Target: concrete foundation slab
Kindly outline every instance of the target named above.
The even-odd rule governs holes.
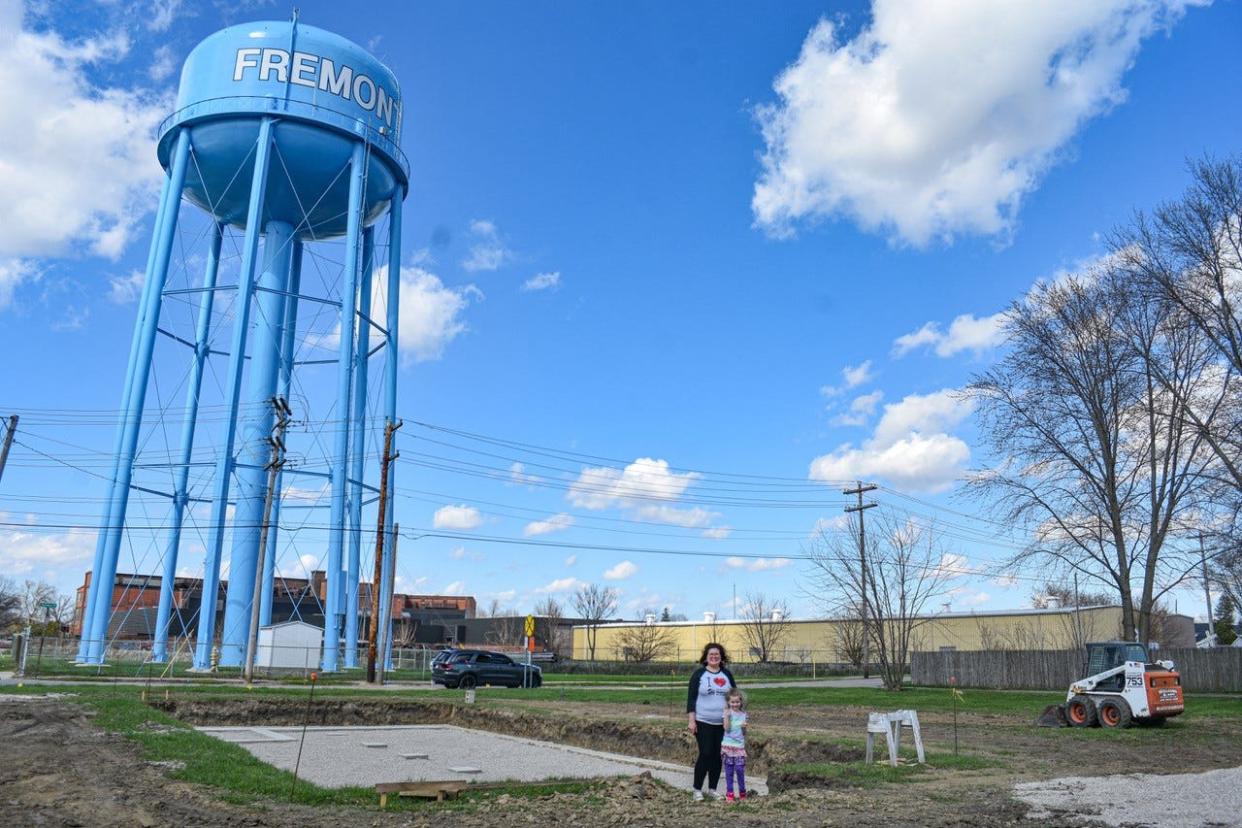
[[[634,775],[646,771],[674,787],[691,790],[692,768],[659,761],[442,725],[414,725],[382,727],[308,727],[298,775],[321,787],[368,786],[389,782],[460,779],[533,782],[556,778],[589,778]],[[198,727],[198,731],[242,746],[262,761],[292,772],[297,756],[301,727]],[[767,792],[765,779],[747,775],[748,788],[762,795]],[[386,748],[363,747],[382,741]],[[422,761],[412,762],[401,759],[426,756]],[[724,791],[723,777],[718,790]]]

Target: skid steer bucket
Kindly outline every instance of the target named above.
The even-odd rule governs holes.
[[[1042,727],[1064,727],[1068,726],[1068,721],[1065,714],[1064,705],[1058,704],[1053,704],[1046,707],[1035,721],[1036,725]]]

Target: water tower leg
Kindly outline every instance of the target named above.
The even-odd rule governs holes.
[[[158,664],[167,661],[167,641],[172,599],[179,553],[180,538],[187,498],[189,467],[193,449],[202,378],[209,350],[209,335],[223,230],[221,224],[215,223],[203,280],[196,334],[194,358],[186,394],[186,412],[182,431],[178,465],[174,473],[175,478],[173,508],[165,555],[151,660]]]
[[[82,614],[79,646],[76,661],[80,663],[85,662],[89,654],[90,631],[92,626],[92,615],[99,605],[99,600],[106,601],[110,610],[112,584],[109,584],[102,600],[97,597],[100,590],[98,574],[102,564],[107,533],[105,528],[111,524],[114,503],[110,496],[112,492],[110,487],[108,504],[103,516],[103,527],[97,534],[97,541],[91,570],[92,578],[87,591],[87,599]],[[125,409],[131,392],[143,321],[150,299],[152,281],[146,278],[139,303],[121,399],[121,410]],[[152,230],[152,238],[145,273],[151,273],[161,226],[167,211],[169,179],[166,175],[163,181],[160,200]],[[124,422],[117,427],[112,455],[113,465],[109,480],[114,481],[117,476],[124,432]]]
[[[281,364],[279,385],[277,393],[282,399],[289,400],[296,344],[295,340],[302,259],[302,241],[294,241],[286,301],[283,342],[281,348]],[[272,624],[272,605],[274,597],[274,574],[283,488],[283,470],[278,472],[276,482],[276,495],[273,500],[268,533],[267,553],[264,557],[263,582],[260,609],[260,627]]]
[[[104,551],[98,572],[99,590],[92,620],[88,659],[92,663],[102,663],[111,607],[111,597],[121,542],[146,392],[165,283],[185,177],[190,146],[190,135],[184,129],[179,134],[173,157],[167,198],[168,207],[156,241],[157,247],[152,269],[146,277],[150,287],[146,310],[140,321],[141,333],[132,380],[133,385],[123,413],[124,433],[112,490]]]
[[[400,292],[401,236],[402,197],[399,190],[391,199],[389,214],[389,250],[386,319],[385,397],[384,401],[385,419],[387,423],[396,423],[397,370],[399,363],[398,340]],[[385,512],[386,554],[391,556],[393,540],[395,477],[398,466],[394,463],[390,465],[388,473],[388,501]],[[385,567],[383,588],[381,594],[385,613],[390,613],[394,588],[395,567]],[[391,669],[392,634],[386,636],[384,660],[387,669]]]
[[[368,390],[368,356],[370,348],[370,329],[374,233],[370,226],[363,230],[363,261],[359,291],[359,327],[354,358],[353,432],[351,454],[350,492],[348,501],[350,524],[348,571],[346,587],[345,640],[345,668],[357,668],[359,620],[359,576],[362,535],[361,513],[364,490],[362,484],[365,468],[367,422],[366,409]]]
[[[342,554],[344,534],[351,405],[354,330],[356,313],[356,296],[360,266],[365,148],[362,143],[357,143],[352,155],[347,222],[346,253],[341,294],[340,341],[336,406],[338,424],[331,476],[331,504],[329,528],[327,600],[322,665],[323,671],[336,671],[339,662],[341,604],[345,597],[342,580]]]
[[[256,288],[256,310],[258,317],[254,326],[246,404],[239,416],[241,432],[236,475],[235,513],[220,662],[224,666],[241,666],[248,642],[258,570],[258,554],[269,474],[267,467],[271,454],[270,440],[275,422],[275,409],[271,402],[278,389],[286,298],[293,246],[293,226],[287,222],[273,220],[266,223],[264,235],[264,264]]]
[[[207,547],[205,551],[203,584],[196,640],[194,667],[199,670],[211,670],[211,657],[216,619],[216,603],[220,578],[220,569],[237,427],[237,408],[240,397],[256,261],[271,153],[273,120],[265,117],[261,124],[256,146],[254,166],[234,311],[234,327],[231,340],[229,365],[226,383],[229,411],[225,427],[225,435],[215,473],[212,506]]]

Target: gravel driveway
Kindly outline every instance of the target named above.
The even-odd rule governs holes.
[[[1056,818],[1060,824],[1076,815],[1085,818],[1089,815],[1113,825],[1156,826],[1163,828],[1211,828],[1242,825],[1242,767],[1196,773],[1171,775],[1137,774],[1091,777],[1068,777],[1014,785],[1015,796],[1033,806],[1032,817]]]

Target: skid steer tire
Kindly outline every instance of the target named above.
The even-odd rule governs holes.
[[[1125,728],[1130,726],[1132,719],[1132,711],[1125,699],[1120,697],[1108,697],[1099,703],[1098,712],[1099,725],[1106,728]]]
[[[1066,717],[1071,726],[1085,728],[1095,726],[1098,722],[1098,713],[1094,701],[1088,696],[1084,694],[1077,694],[1066,705]]]

